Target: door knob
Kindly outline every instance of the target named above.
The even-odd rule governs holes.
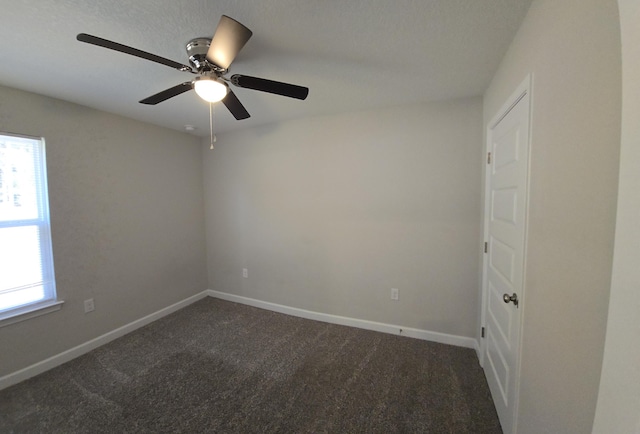
[[[505,294],[503,296],[503,301],[506,303],[513,302],[516,307],[518,306],[518,297],[516,293],[511,294],[513,295]]]

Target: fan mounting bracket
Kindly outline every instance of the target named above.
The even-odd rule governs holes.
[[[186,46],[187,55],[190,63],[200,74],[211,71],[215,73],[216,76],[220,76],[226,74],[229,70],[222,68],[207,60],[206,56],[210,46],[211,40],[210,38],[194,38],[187,43]]]

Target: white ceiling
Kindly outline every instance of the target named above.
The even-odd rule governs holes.
[[[139,105],[139,100],[192,78],[191,74],[183,73],[162,65],[77,41],[77,33],[88,33],[188,64],[184,45],[193,37],[211,37],[222,13],[238,20],[253,31],[253,36],[231,66],[230,73],[251,75],[310,87],[308,100],[302,101],[240,88],[233,89],[251,115],[251,119],[236,121],[222,104],[217,104],[215,110],[215,129],[221,132],[296,118],[410,103],[481,95],[488,86],[499,63],[530,5],[531,0],[122,0],[34,0],[28,1],[0,0],[0,84],[58,98],[136,119],[180,130],[189,123],[197,128],[194,134],[205,136],[209,133],[209,106],[193,92],[188,92],[155,106]]]

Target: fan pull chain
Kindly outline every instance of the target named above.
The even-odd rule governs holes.
[[[210,145],[210,149],[213,150],[214,148],[214,144],[216,141],[216,137],[213,133],[213,106],[211,102],[209,102],[210,114],[210,139],[211,137]]]

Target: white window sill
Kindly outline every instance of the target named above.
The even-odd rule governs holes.
[[[40,303],[3,313],[0,313],[0,328],[12,324],[36,317],[60,310],[64,301],[48,301],[46,302]]]

